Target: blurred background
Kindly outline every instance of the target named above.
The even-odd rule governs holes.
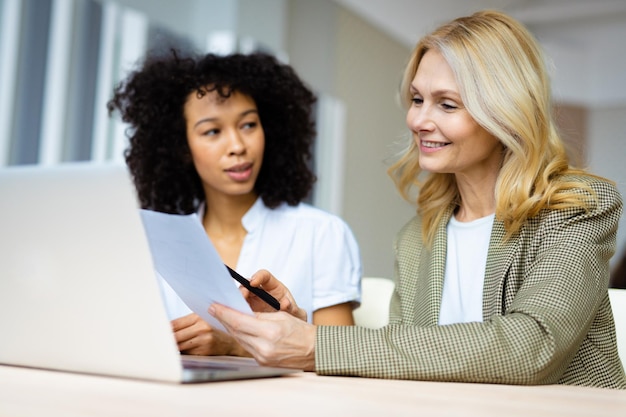
[[[315,150],[315,168],[319,179],[312,197],[313,204],[342,216],[353,230],[360,244],[365,276],[393,276],[393,236],[413,214],[416,207],[400,199],[385,171],[407,133],[397,95],[401,72],[418,37],[446,21],[487,7],[502,10],[521,20],[536,35],[549,56],[557,117],[574,162],[616,182],[623,195],[626,191],[626,0],[175,0],[0,0],[0,165],[51,164],[84,160],[121,162],[126,143],[125,126],[115,118],[109,118],[105,106],[115,85],[149,51],[166,51],[172,47],[190,51],[223,53],[261,50],[272,53],[293,66],[319,97],[317,108],[318,137]],[[618,250],[611,265],[616,265],[626,248],[626,221],[622,218],[618,235]]]

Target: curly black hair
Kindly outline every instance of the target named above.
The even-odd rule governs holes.
[[[124,156],[137,190],[139,201],[142,208],[169,213],[188,214],[196,211],[205,198],[201,182],[193,164],[187,140],[184,106],[189,95],[195,91],[200,97],[211,90],[226,98],[235,91],[250,96],[256,103],[265,136],[265,148],[262,167],[254,188],[267,207],[274,208],[284,202],[290,205],[297,205],[308,195],[316,179],[309,165],[312,156],[311,147],[316,134],[313,112],[316,97],[289,65],[283,64],[271,55],[259,52],[247,54],[183,56],[175,50],[165,55],[148,54],[139,69],[132,72],[114,90],[114,97],[106,104],[110,115],[117,110],[121,114],[122,120],[131,126],[127,131],[130,142]]]

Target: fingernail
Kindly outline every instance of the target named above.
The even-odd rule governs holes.
[[[215,310],[214,305],[211,305],[208,310],[209,314],[212,314],[210,315],[215,316]]]

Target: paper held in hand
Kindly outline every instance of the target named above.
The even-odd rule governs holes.
[[[225,330],[221,323],[208,313],[209,306],[214,302],[222,304],[248,314],[254,314],[241,294],[216,250],[204,230],[196,214],[184,215],[167,214],[143,209],[140,212],[156,270],[163,277],[190,309],[216,329]]]

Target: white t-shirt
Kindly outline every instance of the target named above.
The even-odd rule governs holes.
[[[443,290],[439,319],[439,325],[456,323],[477,322],[483,322],[482,307],[484,278],[491,231],[495,214],[469,222],[459,222],[452,216],[447,226],[447,251]]]
[[[260,269],[266,269],[289,288],[299,307],[306,310],[310,321],[315,310],[347,302],[354,302],[357,307],[361,298],[361,263],[358,245],[348,225],[338,217],[306,204],[294,206],[283,204],[274,209],[267,208],[260,197],[244,216],[242,223],[247,232],[235,270],[247,278]],[[170,320],[192,313],[189,309],[162,277],[159,276],[163,296]]]

